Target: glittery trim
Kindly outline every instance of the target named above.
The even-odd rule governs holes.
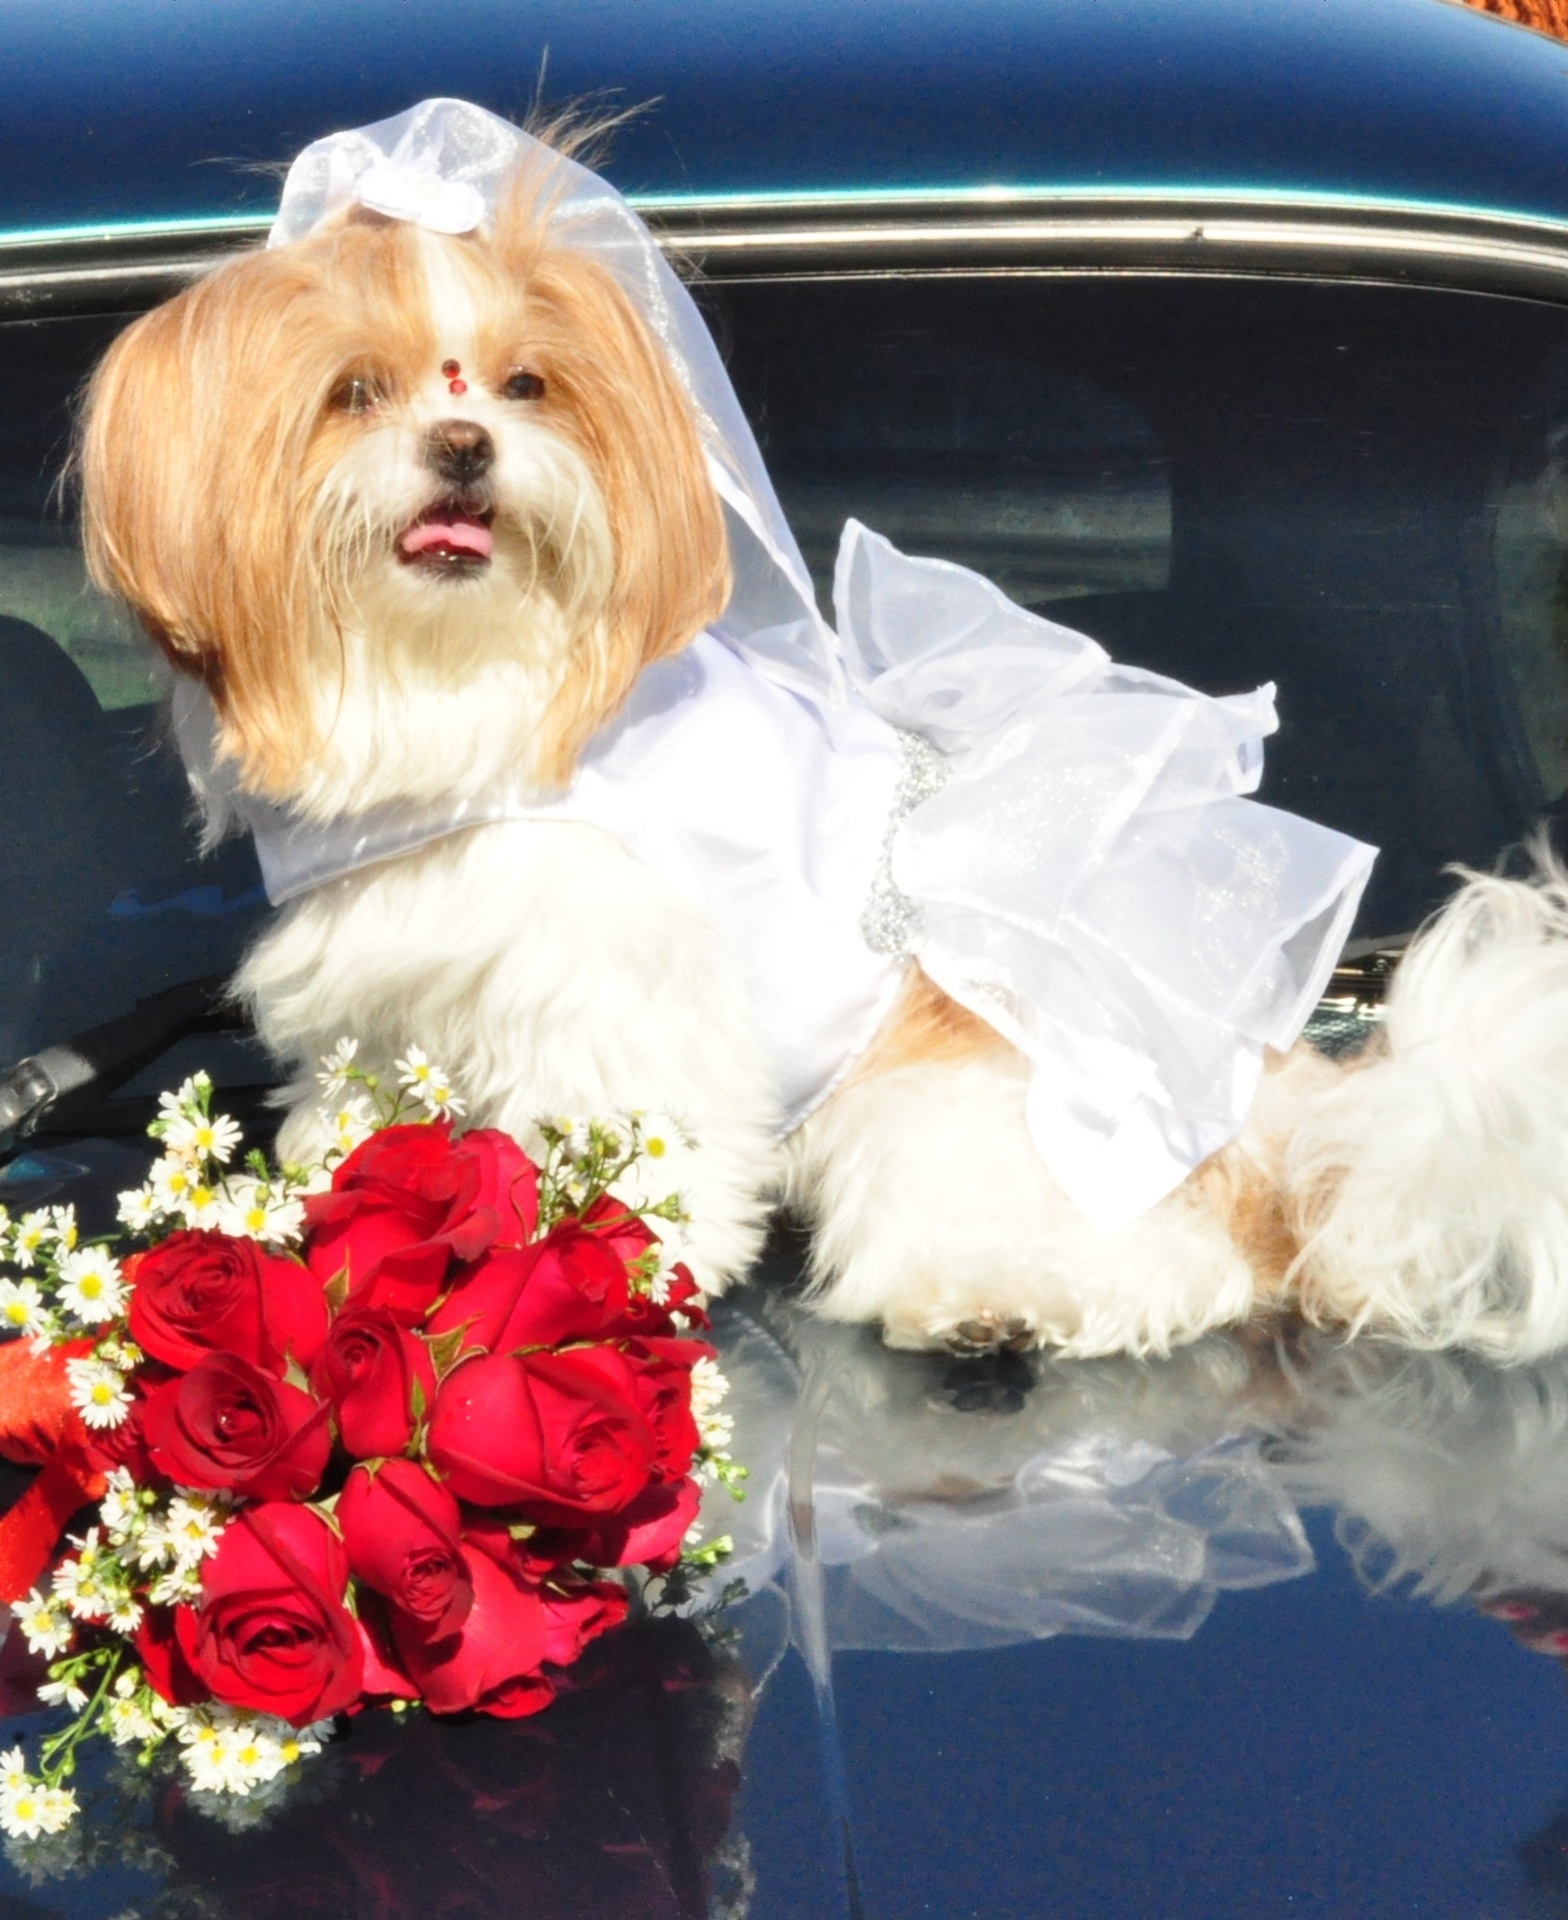
[[[901,959],[910,958],[920,918],[920,908],[897,888],[892,877],[892,856],[895,837],[904,820],[918,805],[940,792],[948,780],[950,765],[948,758],[927,739],[910,731],[897,731],[902,767],[876,870],[859,927],[871,951]]]

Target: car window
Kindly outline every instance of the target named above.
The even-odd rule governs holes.
[[[1010,274],[776,281],[707,290],[776,481],[824,594],[841,519],[851,512],[911,551],[936,554],[989,573],[1023,604],[1095,635],[1119,657],[1224,693],[1275,680],[1283,725],[1269,747],[1263,797],[1364,837],[1383,849],[1357,928],[1370,937],[1411,929],[1443,896],[1449,862],[1488,863],[1543,815],[1562,811],[1568,779],[1568,591],[1562,584],[1568,513],[1568,313],[1547,304],[1423,289],[1234,279]]]
[[[197,856],[187,784],[163,735],[159,698],[162,680],[151,650],[120,613],[85,582],[69,495],[59,484],[69,448],[72,400],[85,374],[128,316],[53,319],[0,326],[0,772],[0,1064],[96,1024],[168,985],[232,967],[265,905],[249,846],[233,841],[205,860]]]
[[[1093,633],[1119,656],[1221,693],[1276,680],[1283,726],[1270,745],[1263,797],[1373,840],[1384,849],[1357,930],[1373,937],[1408,930],[1441,897],[1450,861],[1482,863],[1568,804],[1568,311],[1544,303],[1407,288],[1211,278],[1008,274],[740,281],[702,289],[826,606],[838,529],[852,513],[906,548],[980,568],[1025,605]],[[160,731],[158,668],[140,636],[84,582],[63,468],[73,395],[124,315],[8,323],[0,363],[0,775],[0,1057],[7,1060],[108,1017],[165,984],[231,968],[265,908],[250,847],[239,840],[198,858],[184,779]]]

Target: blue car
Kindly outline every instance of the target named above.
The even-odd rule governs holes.
[[[1465,865],[1488,867],[1568,810],[1568,46],[1439,0],[810,0],[578,1],[412,10],[402,4],[66,0],[5,10],[0,40],[0,1203],[112,1218],[114,1192],[140,1178],[156,1092],[203,1064],[259,1140],[274,1074],[222,987],[268,910],[248,841],[199,852],[151,649],[84,581],[68,466],[74,394],[124,322],[267,231],[283,163],[311,139],[446,93],[519,117],[539,95],[645,105],[618,132],[606,169],[691,272],[824,601],[844,518],[993,577],[1013,599],[1212,694],[1279,685],[1262,796],[1383,849],[1316,1037],[1335,1049],[1360,1043],[1395,955]],[[87,1844],[6,1843],[0,1915],[585,1914],[1235,1920],[1568,1915],[1568,1361],[1512,1371],[1273,1326],[1206,1341],[1163,1364],[899,1355],[798,1311],[799,1252],[786,1228],[716,1321],[751,1483],[722,1575],[597,1647],[572,1693],[538,1724],[358,1723],[298,1795],[226,1817],[111,1768],[92,1779]]]

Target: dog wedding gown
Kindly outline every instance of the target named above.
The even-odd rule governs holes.
[[[1096,641],[1019,608],[986,580],[950,562],[908,558],[853,520],[845,528],[834,584],[834,628],[818,615],[809,577],[705,323],[639,217],[606,182],[474,105],[435,99],[381,124],[314,143],[292,166],[269,244],[285,246],[349,203],[455,235],[484,225],[501,182],[526,155],[553,168],[552,230],[610,266],[665,349],[692,402],[728,526],[736,586],[724,616],[679,656],[646,669],[623,713],[590,744],[570,790],[544,798],[520,779],[446,809],[396,804],[319,825],[245,793],[213,751],[214,715],[202,689],[182,682],[175,723],[193,780],[210,813],[237,815],[251,830],[274,904],[451,833],[504,819],[587,823],[614,833],[707,911],[741,967],[786,1129],[798,1125],[851,1068],[893,1006],[909,962],[1012,1042],[1031,1064],[1027,1123],[1047,1167],[1086,1217],[1107,1232],[1139,1216],[1240,1130],[1269,1050],[1297,1038],[1339,955],[1375,855],[1360,842],[1252,800],[1275,719],[1272,687],[1219,700],[1110,659]]]

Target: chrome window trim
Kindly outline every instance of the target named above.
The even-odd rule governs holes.
[[[979,189],[972,192],[654,199],[638,202],[670,252],[710,281],[974,271],[1277,276],[1418,285],[1561,301],[1568,298],[1568,224],[1477,210],[1401,204],[1218,193],[1073,193]],[[254,245],[267,231],[265,219],[241,218],[0,234],[0,319],[141,308],[169,295],[236,249]]]

